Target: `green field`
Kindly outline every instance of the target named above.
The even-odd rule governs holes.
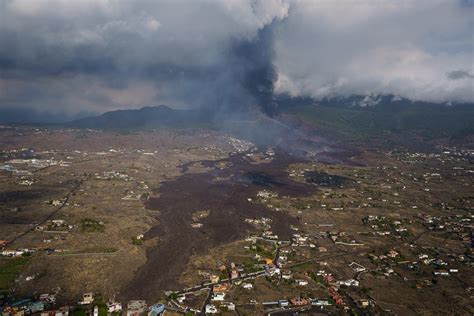
[[[29,262],[30,258],[26,257],[20,257],[16,258],[0,258],[0,293],[4,292],[9,290],[14,282],[16,277],[21,271]]]

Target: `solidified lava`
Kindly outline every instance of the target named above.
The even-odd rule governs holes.
[[[208,172],[184,174],[173,181],[163,183],[159,190],[160,197],[148,200],[146,208],[160,210],[159,224],[148,231],[144,237],[148,239],[158,237],[159,241],[157,246],[148,251],[146,263],[139,269],[132,280],[122,291],[121,296],[125,299],[140,299],[155,300],[166,290],[176,290],[182,288],[177,281],[191,255],[198,253],[204,253],[210,248],[244,238],[249,230],[254,229],[244,222],[244,218],[254,218],[265,217],[272,218],[272,230],[282,239],[289,239],[291,235],[290,224],[296,224],[296,219],[283,212],[272,211],[262,204],[249,202],[247,198],[253,198],[264,187],[268,186],[280,195],[298,196],[312,194],[316,189],[313,185],[295,182],[288,177],[287,167],[291,163],[304,161],[279,150],[274,160],[270,163],[254,165],[244,160],[242,153],[230,157],[231,167],[225,169],[213,168]],[[198,229],[191,227],[193,212],[210,209],[210,215],[202,220],[203,227]],[[218,162],[204,161],[204,165],[213,167]]]
[[[338,187],[348,182],[349,180],[348,178],[336,175],[331,175],[325,172],[315,171],[306,171],[304,174],[305,180],[306,182],[318,185],[318,186],[331,187]]]

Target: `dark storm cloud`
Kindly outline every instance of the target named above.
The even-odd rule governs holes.
[[[464,70],[455,70],[451,71],[446,74],[449,79],[455,80],[466,79],[470,79],[474,78],[474,75]]]
[[[272,63],[262,58],[254,58],[248,54],[261,54],[256,50],[249,51],[260,39],[260,34],[266,25],[285,17],[288,6],[281,1],[230,1],[226,2],[198,1],[194,3],[183,1],[151,1],[131,2],[93,1],[55,2],[19,0],[2,2],[4,14],[0,32],[0,66],[2,71],[0,85],[5,88],[0,95],[1,103],[68,108],[72,110],[79,108],[101,111],[117,107],[137,107],[150,104],[163,103],[180,107],[208,107],[231,108],[251,105],[256,100],[244,82],[255,77],[246,75],[250,68],[265,69],[259,63]],[[39,96],[36,91],[45,90],[44,96]],[[54,90],[52,98],[48,90]]]
[[[457,68],[472,74],[472,41],[470,28],[474,23],[465,3],[439,0],[423,1],[394,1],[260,0],[195,1],[173,0],[116,1],[112,0],[0,0],[0,107],[19,106],[70,112],[91,111],[101,112],[113,109],[165,104],[175,107],[212,107],[224,111],[259,107],[269,114],[273,113],[273,92],[317,97],[339,94],[392,93],[410,98],[443,101],[455,100],[472,101],[472,77],[467,76],[462,80],[452,80],[452,70]]]

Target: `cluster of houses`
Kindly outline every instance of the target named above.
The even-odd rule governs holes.
[[[469,214],[461,214],[446,216],[433,216],[426,214],[418,214],[418,218],[422,221],[422,223],[425,227],[431,231],[444,232],[450,235],[455,239],[461,240],[465,243],[471,247],[474,247],[474,236],[472,232],[474,227],[473,218],[474,220],[474,214]]]
[[[155,316],[162,315],[166,308],[164,304],[158,303],[148,306],[144,300],[132,300],[127,303],[126,308],[123,308],[121,303],[112,300],[104,304],[97,301],[93,293],[84,293],[81,299],[77,302],[76,306],[62,306],[56,309],[56,299],[57,293],[52,294],[42,294],[36,299],[24,299],[14,300],[6,304],[0,305],[0,315],[7,316],[20,316],[32,314],[36,314],[42,316],[63,316],[74,315],[74,310],[79,309],[85,311],[87,315],[95,316],[99,316],[99,308],[105,308],[108,315],[118,315],[125,314],[128,316]]]
[[[362,219],[362,222],[372,228],[374,232],[374,235],[381,236],[394,236],[397,238],[407,235],[408,229],[403,226],[403,222],[405,222],[408,220],[395,220],[389,219],[384,216],[368,215]]]
[[[69,167],[70,163],[69,161],[50,159],[28,158],[23,159],[21,158],[16,158],[5,161],[0,167],[0,171],[5,171],[10,173],[16,176],[22,177],[18,183],[20,185],[30,186],[35,182],[28,177],[33,175],[32,171],[49,167],[54,166]],[[27,156],[33,156],[35,152],[31,151],[31,153]],[[47,153],[46,151],[41,154]]]
[[[248,141],[243,140],[230,136],[228,136],[226,140],[227,140],[227,143],[232,146],[235,150],[235,151],[239,153],[246,152],[250,150],[256,146],[252,143]]]
[[[104,304],[97,303],[93,293],[87,293],[83,294],[82,299],[77,302],[76,306],[62,306],[58,308],[53,308],[56,304],[56,297],[57,293],[53,294],[42,294],[36,299],[19,299],[0,306],[0,314],[4,316],[20,316],[34,314],[45,316],[63,316],[74,315],[74,311],[78,308],[85,310],[88,315],[95,316],[99,316],[99,306]],[[121,315],[124,311],[127,316],[140,316],[144,315],[151,316],[155,316],[162,315],[165,310],[165,305],[159,302],[148,307],[144,300],[130,300],[124,310],[121,303],[112,300],[106,303],[105,307],[108,315]]]
[[[97,173],[95,174],[95,178],[99,180],[108,180],[117,179],[125,181],[131,181],[134,179],[128,175],[124,173],[119,172],[114,170],[110,171],[104,171],[102,175],[100,175]]]

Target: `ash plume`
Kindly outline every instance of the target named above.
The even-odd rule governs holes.
[[[274,54],[273,43],[273,30],[274,24],[279,22],[274,22],[261,29],[253,40],[249,41],[243,41],[235,44],[232,51],[239,62],[239,66],[242,65],[244,72],[240,83],[245,90],[254,98],[256,105],[260,108],[262,112],[272,117],[276,114],[277,106],[274,96],[274,85],[278,78],[277,71],[273,63]]]

